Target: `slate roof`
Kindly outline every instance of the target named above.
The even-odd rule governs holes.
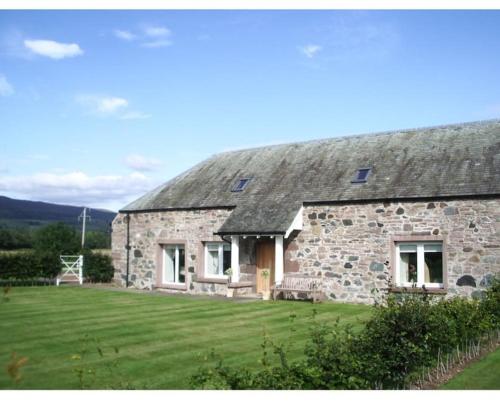
[[[220,233],[284,233],[303,202],[345,202],[389,199],[394,200],[421,198],[490,195],[500,195],[500,120],[485,121],[427,128],[369,134],[271,146],[222,153],[213,156],[123,208],[123,212],[193,208],[234,207],[230,216],[220,229]],[[371,166],[371,172],[366,183],[352,183],[357,169]],[[253,178],[243,192],[230,192],[238,178]]]

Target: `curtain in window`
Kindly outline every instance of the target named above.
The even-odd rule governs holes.
[[[164,260],[164,282],[174,282],[175,276],[175,249],[167,248],[169,249],[165,249]]]
[[[207,266],[207,270],[209,274],[214,275],[218,275],[219,273],[219,261],[218,250],[212,251],[213,250],[208,250]]]

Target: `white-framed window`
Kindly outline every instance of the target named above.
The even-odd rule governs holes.
[[[162,279],[164,284],[185,284],[185,252],[184,245],[177,245],[169,244],[167,245],[163,245],[163,272]]]
[[[440,288],[444,287],[443,248],[442,242],[427,241],[417,242],[396,242],[395,266],[396,270],[396,285],[403,287],[415,287]]]
[[[226,278],[225,272],[231,267],[231,245],[227,243],[205,243],[205,276],[215,278]]]

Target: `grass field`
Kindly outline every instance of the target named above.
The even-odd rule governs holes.
[[[213,347],[230,364],[258,368],[264,329],[273,340],[282,341],[292,338],[291,353],[296,356],[302,351],[310,325],[313,310],[317,311],[317,320],[333,322],[338,316],[344,322],[359,327],[369,318],[371,310],[369,306],[341,304],[325,304],[313,305],[307,302],[280,301],[276,302],[239,302],[191,296],[170,296],[74,287],[49,287],[21,288],[15,287],[8,295],[9,301],[0,301],[0,389],[74,389],[80,386],[76,370],[95,369],[95,375],[84,374],[94,388],[116,387],[120,381],[127,381],[135,388],[184,389],[189,387],[189,378],[203,363],[203,359]],[[22,380],[16,385],[8,375],[6,368],[14,351],[18,357],[28,357],[28,362],[21,368]],[[81,355],[86,342],[82,340],[86,335],[97,339],[104,355],[100,356],[93,342],[89,344],[89,354]],[[290,314],[295,314],[295,332],[290,332]],[[116,368],[110,369],[112,362],[119,363]],[[113,350],[114,346],[120,350],[117,355]],[[78,361],[75,355],[85,356]]]
[[[500,390],[500,349],[498,349],[494,352],[489,354],[479,361],[464,369],[464,371],[457,375],[447,383],[441,387],[441,389],[460,390]]]

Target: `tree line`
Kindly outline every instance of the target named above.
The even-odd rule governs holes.
[[[29,228],[0,228],[0,250],[36,249],[38,247],[45,249],[43,245],[47,243],[47,235],[50,235],[51,240],[60,240],[73,251],[77,251],[81,245],[81,233],[72,227],[60,222],[56,222],[39,228],[34,230]],[[91,230],[86,232],[85,239],[85,247],[89,249],[111,249],[111,236],[108,232]]]

